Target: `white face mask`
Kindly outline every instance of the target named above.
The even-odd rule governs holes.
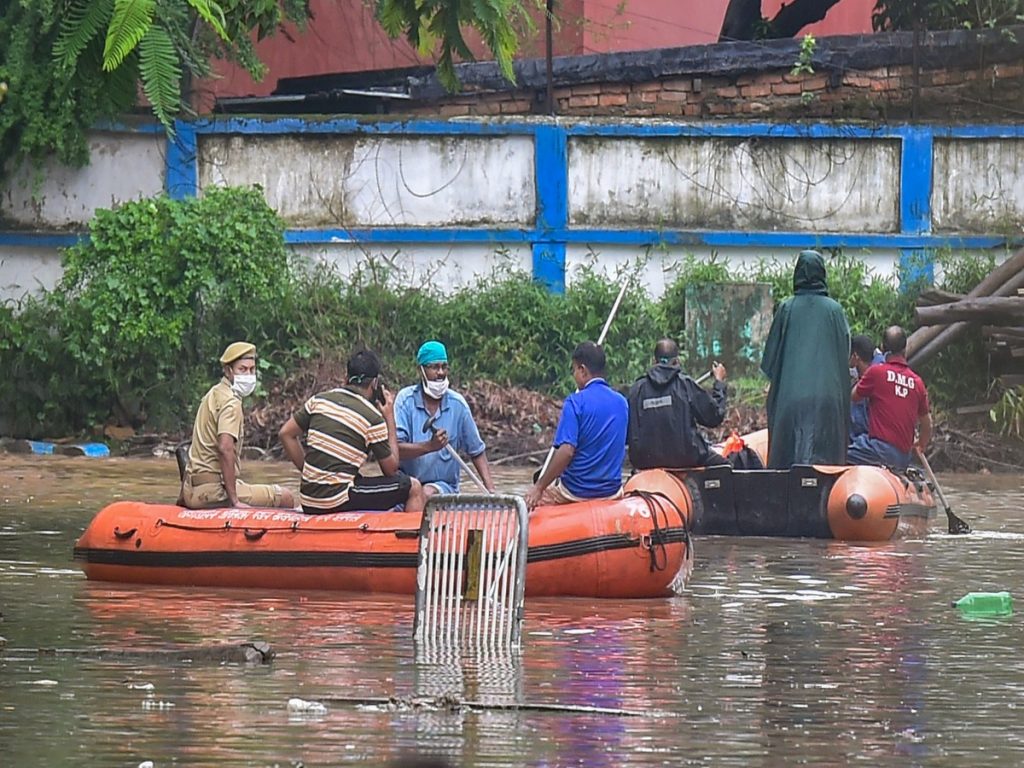
[[[252,394],[256,387],[257,379],[256,374],[236,374],[231,385],[232,390],[240,397],[244,398]]]
[[[849,374],[852,379],[859,379],[859,373],[858,369],[854,367],[849,367]]]
[[[445,395],[449,387],[449,381],[447,377],[440,380],[428,380],[423,372],[423,384],[425,392],[432,398],[439,400]]]

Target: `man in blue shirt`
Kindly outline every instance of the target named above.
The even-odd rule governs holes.
[[[397,396],[394,409],[401,471],[420,480],[428,497],[438,493],[458,493],[460,486],[460,466],[451,452],[458,449],[469,455],[484,485],[493,493],[494,488],[486,455],[486,446],[481,438],[466,400],[458,393],[450,389],[448,379],[449,365],[446,347],[440,341],[428,341],[421,346],[417,354],[420,377],[420,383],[402,389]],[[433,432],[424,428],[429,420],[436,416]]]
[[[626,399],[608,385],[604,378],[606,359],[603,348],[590,341],[577,345],[572,356],[572,372],[579,390],[565,400],[553,443],[557,449],[547,467],[525,494],[526,504],[531,510],[539,504],[560,504],[588,500],[620,497],[622,492],[622,467],[624,462],[628,421],[628,407]]]

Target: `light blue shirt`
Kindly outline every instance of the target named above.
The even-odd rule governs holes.
[[[450,447],[475,458],[486,450],[466,400],[458,393],[450,389],[441,400],[435,428],[447,430]],[[398,443],[416,443],[431,439],[431,434],[423,429],[430,415],[426,409],[421,385],[413,385],[402,389],[397,395],[394,408]],[[413,459],[402,460],[399,465],[403,471],[424,483],[444,484],[443,491],[459,492],[460,467],[447,448]]]

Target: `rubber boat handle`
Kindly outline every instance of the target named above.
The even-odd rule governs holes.
[[[258,530],[254,530],[247,528],[244,531],[244,535],[247,540],[252,541],[257,541],[263,537],[267,533],[267,529],[263,528]]]
[[[138,528],[132,528],[126,531],[121,531],[118,526],[114,528],[113,534],[117,539],[122,540],[126,540],[130,538],[136,534]]]

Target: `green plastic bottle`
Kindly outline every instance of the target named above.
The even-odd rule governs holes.
[[[959,608],[964,614],[975,616],[1001,616],[1013,614],[1013,601],[1009,591],[999,592],[972,592],[952,603],[953,607]]]

